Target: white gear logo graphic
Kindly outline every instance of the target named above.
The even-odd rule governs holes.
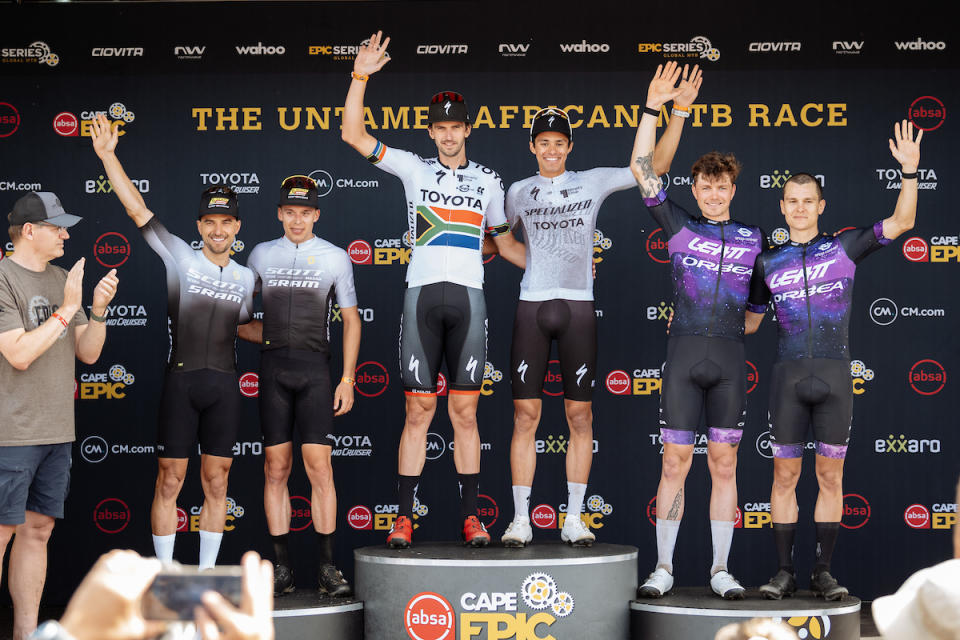
[[[127,372],[124,366],[120,364],[116,364],[111,366],[109,370],[109,375],[110,379],[116,382],[122,381],[127,374]]]
[[[601,510],[604,504],[604,500],[601,495],[594,494],[588,498],[587,503],[588,508],[593,512],[596,512]]]
[[[557,593],[557,589],[555,581],[547,574],[538,572],[529,575],[523,582],[521,588],[523,601],[530,608],[536,610],[542,610],[550,607],[555,598]]]
[[[852,360],[851,363],[850,369],[852,376],[858,377],[862,375],[865,370],[865,364],[860,360]]]
[[[572,613],[575,603],[573,598],[568,592],[559,592],[556,596],[550,606],[554,615],[559,618],[565,617],[571,613]]]

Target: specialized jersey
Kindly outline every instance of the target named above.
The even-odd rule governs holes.
[[[553,179],[537,175],[513,184],[506,196],[506,215],[511,226],[522,225],[526,239],[526,267],[520,286],[520,300],[535,302],[556,299],[593,301],[593,280],[592,271],[594,234],[598,212],[603,202],[611,193],[637,186],[630,168],[621,168],[597,168],[582,172],[568,171]]]
[[[464,166],[451,170],[434,158],[422,158],[410,152],[388,147],[378,141],[375,149],[368,159],[378,167],[402,179],[407,200],[409,233],[414,245],[406,276],[409,288],[445,281],[482,289],[483,275],[481,248],[484,230],[494,236],[508,231],[503,209],[504,190],[500,177],[495,171],[469,160]]]
[[[758,278],[751,286],[750,304],[752,311],[763,312],[772,295],[778,324],[778,360],[790,360],[800,358],[824,358],[849,359],[849,322],[856,265],[867,256],[890,242],[883,234],[882,221],[872,226],[847,230],[834,237],[823,234],[806,243],[790,242],[760,256],[754,268]]]
[[[160,256],[166,268],[171,347],[168,357],[168,367],[173,370],[186,371],[206,368],[227,372],[236,371],[236,325],[250,322],[254,281],[252,272],[232,260],[224,267],[214,264],[203,255],[202,250],[194,250],[183,240],[169,232],[155,215],[140,230],[152,249]]]
[[[766,246],[766,236],[759,227],[746,225],[733,220],[715,221],[702,217],[695,217],[667,198],[661,203],[648,209],[667,237],[673,277],[675,315],[669,332],[673,336],[692,335],[724,337],[743,340],[745,310],[755,259]]]
[[[341,308],[356,307],[357,303],[351,263],[346,252],[333,244],[316,236],[298,246],[285,237],[258,244],[251,253],[247,265],[253,272],[257,289],[263,297],[263,350],[284,348],[329,353],[329,320],[334,297]]]

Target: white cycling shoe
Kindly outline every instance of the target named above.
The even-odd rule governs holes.
[[[573,546],[590,547],[595,540],[595,536],[583,523],[580,517],[572,516],[568,516],[565,519],[560,536],[562,541],[570,544]]]
[[[718,572],[711,577],[710,582],[711,588],[715,594],[726,600],[743,600],[745,595],[745,590],[735,578],[728,572],[724,570]]]
[[[669,592],[674,583],[674,577],[665,569],[659,566],[637,590],[637,598],[659,598]]]
[[[506,547],[510,547],[521,548],[532,541],[532,529],[529,519],[524,519],[519,516],[516,516],[509,524],[501,539],[502,544]]]

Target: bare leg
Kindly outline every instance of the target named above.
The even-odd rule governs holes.
[[[14,640],[23,640],[36,629],[38,621],[38,610],[45,582],[47,565],[47,543],[54,527],[54,518],[27,510],[23,524],[17,526],[9,560],[9,582],[14,611]]]
[[[269,534],[274,536],[288,534],[290,527],[291,511],[288,481],[292,466],[292,442],[287,442],[265,448],[264,473],[265,477],[264,492],[264,504]]]

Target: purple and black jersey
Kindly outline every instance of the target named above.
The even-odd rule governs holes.
[[[670,330],[672,336],[694,335],[742,340],[744,333],[744,316],[755,259],[766,247],[766,236],[759,227],[746,225],[733,220],[715,221],[702,217],[694,217],[681,207],[667,199],[657,205],[647,207],[651,214],[662,227],[667,238],[673,278],[675,315]]]
[[[883,234],[882,221],[871,226],[847,230],[834,237],[823,234],[806,243],[790,242],[758,257],[754,270],[758,277],[751,288],[748,310],[761,313],[773,296],[779,335],[778,360],[809,358],[849,359],[848,330],[856,266],[862,259],[890,242]]]

